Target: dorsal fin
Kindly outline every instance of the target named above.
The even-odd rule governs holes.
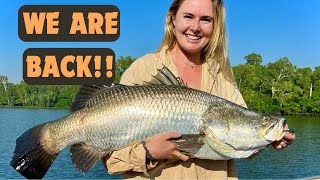
[[[177,85],[186,86],[181,80],[180,78],[175,77],[173,73],[172,73],[164,64],[162,69],[157,69],[157,73],[154,77],[153,75],[152,78],[149,82],[144,82],[147,84],[156,84],[173,85]]]
[[[80,89],[73,102],[70,107],[70,111],[73,112],[83,108],[90,99],[99,93],[105,91],[106,89],[121,85],[119,84],[112,84],[111,86],[103,85],[83,85]],[[162,69],[157,69],[158,73],[154,76],[152,76],[152,79],[148,82],[143,82],[146,84],[154,84],[173,85],[188,86],[182,82],[180,78],[175,77],[173,73],[172,73],[164,64]]]
[[[73,112],[83,108],[86,104],[88,100],[89,100],[96,95],[101,92],[106,90],[107,89],[115,86],[119,84],[112,84],[111,86],[103,85],[84,85],[79,89],[78,93],[75,98],[73,102],[70,107],[70,111]]]

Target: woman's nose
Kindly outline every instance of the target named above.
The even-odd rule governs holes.
[[[190,28],[193,32],[197,32],[201,30],[200,27],[199,22],[194,21],[194,23],[193,21],[190,27]]]

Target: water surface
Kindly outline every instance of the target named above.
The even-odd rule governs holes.
[[[41,123],[50,121],[55,120],[70,113],[66,110],[44,109],[0,109],[0,121],[1,125],[0,132],[0,157],[1,161],[0,166],[0,179],[4,178],[7,179],[19,179],[24,178],[10,166],[11,157],[15,147],[15,141],[23,132],[36,125]],[[76,170],[72,164],[70,156],[69,148],[66,148],[59,154],[45,176],[46,179],[72,179],[70,178],[79,179],[108,179],[121,178],[117,175],[111,176],[106,172],[100,160],[94,167],[87,173],[83,174]]]

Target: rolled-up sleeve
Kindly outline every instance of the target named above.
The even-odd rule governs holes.
[[[116,174],[121,173],[128,171],[142,172],[147,175],[146,158],[146,153],[142,145],[143,144],[135,144],[130,146],[120,149],[122,150],[113,151],[111,155],[110,156],[106,156],[103,160],[108,173],[112,174]]]

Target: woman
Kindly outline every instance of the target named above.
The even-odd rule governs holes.
[[[163,41],[156,53],[148,54],[135,61],[126,71],[123,75],[120,83],[128,85],[141,84],[150,81],[153,75],[164,65],[170,69],[176,77],[178,77],[191,88],[198,89],[223,98],[243,106],[247,106],[246,105],[237,87],[228,62],[227,54],[225,24],[225,14],[222,0],[174,0],[170,8],[166,18],[165,33]],[[170,132],[157,135],[148,140],[146,144],[138,143],[120,150],[113,152],[110,156],[105,158],[105,165],[109,173],[123,173],[123,178],[137,178],[186,179],[218,179],[237,178],[234,162],[233,160],[225,161],[212,161],[208,160],[192,159],[176,150],[174,144],[169,141],[172,138],[180,137],[179,132]],[[275,143],[274,145],[277,149],[281,149],[287,146],[296,137],[292,134],[286,134],[285,137],[288,140]],[[151,157],[156,160],[152,162],[148,162]]]

